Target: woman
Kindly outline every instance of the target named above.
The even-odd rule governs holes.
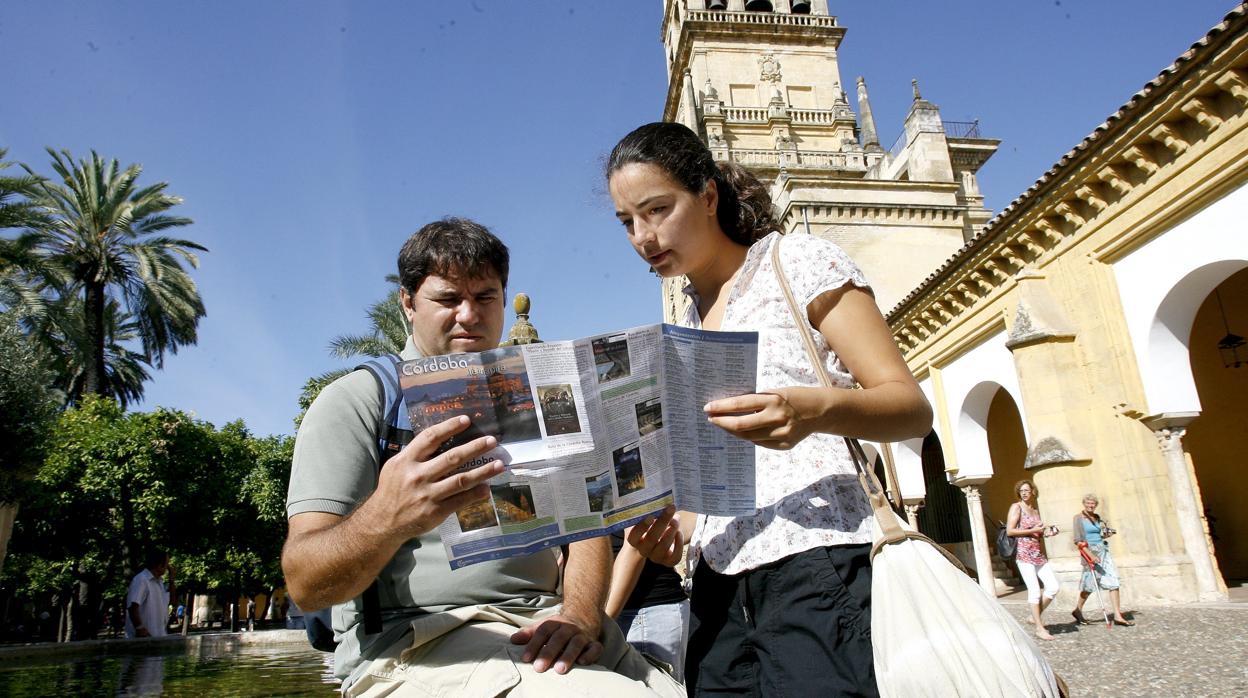
[[[870,640],[870,510],[840,434],[884,442],[919,437],[931,430],[931,410],[900,355],[860,271],[836,245],[809,235],[780,236],[765,187],[741,167],[716,163],[695,133],[680,124],[656,123],[640,127],[616,144],[605,171],[617,214],[635,250],[660,277],[687,277],[691,305],[681,324],[711,330],[760,330],[757,393],[708,402],[704,409],[711,423],[756,445],[756,513],[739,517],[698,516],[689,553],[692,574],[690,635],[685,672],[688,694],[815,695],[876,695]],[[685,539],[672,509],[639,524],[628,534],[629,543],[654,562],[670,565],[678,559]],[[807,317],[793,321],[769,254],[783,240],[780,265]],[[836,387],[822,388],[807,358],[799,332],[809,332]]]
[[[1092,568],[1084,560],[1078,601],[1072,615],[1079,624],[1089,624],[1081,611],[1087,599],[1096,589],[1098,584],[1102,590],[1107,590],[1114,608],[1114,624],[1133,627],[1133,622],[1124,618],[1120,604],[1119,579],[1106,539],[1116,533],[1096,512],[1100,502],[1096,495],[1089,493],[1082,498],[1083,511],[1075,516],[1072,526],[1074,541],[1078,548],[1085,549],[1092,562]]]
[[[683,585],[683,580],[673,567],[660,565],[641,556],[638,551],[625,543],[626,531],[611,534],[611,544],[615,554],[610,588],[605,610],[607,615],[615,619],[630,645],[639,651],[672,666],[672,677],[683,682],[683,674],[689,612],[689,604]]]
[[[1044,525],[1035,504],[1039,492],[1030,481],[1022,480],[1015,484],[1015,490],[1018,501],[1010,506],[1007,521],[1007,535],[1017,538],[1016,564],[1027,588],[1036,637],[1046,640],[1053,640],[1054,636],[1049,633],[1043,624],[1041,618],[1044,611],[1051,603],[1059,591],[1059,585],[1051,564],[1042,551],[1041,540],[1044,536],[1057,534],[1056,527]]]

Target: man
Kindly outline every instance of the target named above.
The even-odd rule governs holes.
[[[166,635],[169,600],[175,592],[174,569],[170,566],[168,556],[163,550],[154,549],[146,555],[143,569],[133,578],[127,593],[125,632],[126,638],[147,637],[161,637]],[[168,573],[168,589],[167,591],[161,577]]]
[[[464,416],[427,428],[379,470],[378,435],[384,426],[383,393],[368,371],[356,371],[327,386],[307,412],[298,432],[288,495],[289,532],[282,558],[289,593],[308,612],[332,605],[338,643],[335,665],[347,695],[436,694],[459,695],[552,695],[595,692],[607,695],[655,695],[638,680],[664,695],[684,695],[677,685],[630,650],[613,625],[604,633],[602,609],[609,580],[611,553],[605,537],[570,544],[562,582],[553,550],[450,570],[437,527],[458,509],[489,497],[488,480],[503,470],[494,460],[457,473],[458,467],[496,447],[495,437],[483,437],[434,456],[438,446],[470,425]],[[509,255],[506,247],[485,228],[469,220],[451,218],[426,225],[406,242],[398,257],[402,305],[411,332],[401,356],[405,359],[496,348],[502,333]],[[363,593],[376,580],[381,632],[365,632]]]

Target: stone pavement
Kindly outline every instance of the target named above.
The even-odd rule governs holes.
[[[1043,618],[1055,641],[1037,641],[1055,670],[1065,679],[1074,698],[1097,697],[1248,696],[1248,604],[1238,603],[1123,609],[1128,618],[1134,617],[1137,626],[1107,628],[1103,623],[1081,626],[1075,624],[1069,612],[1073,608],[1072,593],[1061,594]],[[1029,610],[1025,601],[1001,599],[1007,609],[1026,628],[1031,628]],[[1085,616],[1090,620],[1102,617],[1095,595],[1085,604]]]

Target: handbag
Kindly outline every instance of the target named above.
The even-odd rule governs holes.
[[[1017,542],[1016,538],[1009,536],[1006,524],[998,521],[995,539],[995,542],[998,555],[1003,561],[1008,561],[1013,559],[1017,552]]]
[[[884,488],[868,466],[859,441],[845,436],[843,441],[858,472],[858,479],[873,510],[876,531],[871,549],[872,579],[871,632],[876,679],[881,698],[968,696],[1024,696],[1059,698],[1059,680],[1033,640],[1004,608],[965,572],[965,568],[949,551],[902,522],[888,504]],[[779,251],[782,236],[772,244],[771,261],[807,355],[822,386],[831,388],[831,380],[810,336],[810,322],[799,308],[781,266]]]

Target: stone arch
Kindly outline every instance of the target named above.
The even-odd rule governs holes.
[[[993,400],[1003,391],[1017,406],[1022,404],[1020,399],[1006,387],[994,381],[985,380],[972,387],[963,398],[958,414],[955,432],[959,456],[957,476],[959,480],[973,479],[981,481],[992,477],[995,471],[990,450],[989,418],[992,411]],[[1022,420],[1023,434],[1026,440],[1026,422]]]
[[[1188,345],[1193,322],[1200,305],[1213,289],[1238,271],[1248,266],[1248,237],[1242,233],[1243,221],[1248,218],[1248,187],[1242,186],[1113,263],[1115,279],[1145,394],[1146,405],[1136,406],[1146,414],[1153,415],[1199,412],[1200,405],[1188,360]]]
[[[1140,358],[1140,369],[1148,397],[1150,413],[1200,412],[1201,406],[1189,359],[1189,344],[1196,315],[1201,306],[1217,287],[1236,273],[1248,267],[1248,260],[1221,260],[1193,269],[1172,286],[1160,301],[1149,325],[1144,353]]]

